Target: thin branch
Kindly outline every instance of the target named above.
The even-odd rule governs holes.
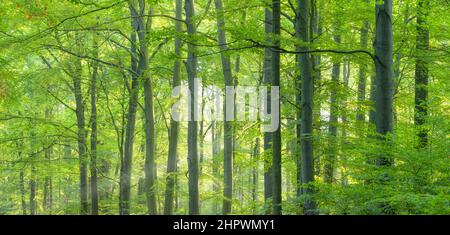
[[[101,60],[97,58],[92,57],[87,55],[81,55],[71,51],[59,46],[53,45],[43,45],[49,48],[52,48],[57,49],[73,56],[83,59],[89,59],[103,64],[129,71],[131,73],[138,75],[135,71],[133,71],[130,69],[111,62]]]
[[[346,51],[342,50],[330,49],[315,49],[309,50],[295,51],[291,51],[283,48],[270,45],[265,45],[258,42],[252,39],[245,39],[248,41],[252,42],[254,46],[254,47],[269,48],[279,51],[280,53],[293,54],[303,54],[322,53],[326,53],[347,54],[357,54],[359,53],[368,55],[375,62],[377,62],[382,63],[378,57],[370,52],[371,51],[363,50],[352,50]]]
[[[50,89],[46,89],[47,92],[54,98],[64,106],[74,112],[76,112],[76,110],[67,104],[58,97],[51,92]]]
[[[85,12],[75,16],[72,16],[65,18],[56,24],[30,36],[22,40],[22,42],[25,42],[34,38],[44,33],[50,34],[49,33],[60,26],[67,21],[79,18],[93,13],[111,8],[121,4],[127,1],[128,0],[121,0],[123,1],[119,1],[107,6],[102,7],[89,11]]]

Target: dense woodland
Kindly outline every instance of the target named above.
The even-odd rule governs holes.
[[[122,0],[1,0],[0,5],[0,214],[122,214],[450,214],[450,111],[450,56],[449,52],[450,2],[445,0]],[[178,122],[171,117],[171,107],[178,98],[172,96],[172,89],[183,83],[193,88],[195,78],[201,78],[204,85],[229,86],[280,87],[279,128],[273,132],[261,132],[263,121],[195,120]],[[204,110],[204,100],[200,100],[200,113]],[[191,99],[188,106],[195,107]]]

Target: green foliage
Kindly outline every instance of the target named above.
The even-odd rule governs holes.
[[[0,9],[0,214],[22,214],[22,198],[29,215],[30,181],[37,181],[36,198],[38,214],[78,214],[80,210],[78,142],[73,80],[77,62],[81,64],[82,95],[85,103],[86,128],[90,137],[90,86],[94,60],[100,64],[97,90],[98,128],[97,161],[100,214],[118,214],[119,176],[127,117],[130,81],[130,35],[132,31],[127,1],[111,1],[3,0]],[[446,1],[432,0],[427,26],[430,31],[430,49],[426,57],[429,67],[429,85],[428,116],[424,128],[429,130],[428,147],[417,150],[417,131],[414,125],[414,79],[416,58],[416,0],[393,1],[394,68],[394,132],[387,143],[379,140],[367,120],[373,104],[369,99],[373,60],[365,54],[313,53],[322,59],[315,69],[322,77],[314,79],[314,124],[315,184],[300,186],[314,189],[314,197],[320,214],[450,214],[450,101],[449,44],[449,7]],[[217,44],[217,27],[214,1],[195,0],[197,32],[196,38],[188,37],[183,23],[183,33],[177,33],[174,28],[174,1],[151,0],[146,3],[153,5],[152,29],[147,37],[151,59],[149,69],[154,90],[156,134],[156,185],[158,213],[163,213],[170,118],[173,66],[175,58],[173,39],[176,35],[183,40],[181,75],[183,83],[188,79],[185,65],[187,44],[195,38],[199,57],[198,74],[205,85],[224,86],[220,51]],[[270,199],[264,200],[264,174],[271,163],[271,149],[263,149],[264,134],[260,130],[260,122],[233,122],[235,138],[233,214],[264,214],[271,208]],[[241,86],[259,86],[264,70],[263,48],[252,45],[251,40],[265,45],[267,37],[264,28],[264,6],[271,1],[224,0],[225,29],[230,49],[225,52],[234,67],[240,57],[240,72],[232,71]],[[374,1],[316,0],[322,34],[313,34],[312,49],[365,50],[371,53],[374,34]],[[304,196],[297,196],[300,150],[296,134],[296,113],[299,106],[296,102],[296,80],[300,71],[295,64],[296,54],[282,53],[281,58],[282,176],[283,214],[301,214]],[[215,131],[219,133],[219,152],[213,156],[211,122],[203,121],[204,143],[200,180],[201,214],[221,214],[223,195],[223,123],[216,122]],[[145,193],[139,192],[139,183],[144,177],[145,135],[144,131],[143,90],[141,85],[137,113],[131,187],[131,214],[147,214]],[[175,214],[188,214],[187,122],[180,124],[176,179]],[[282,0],[282,32],[280,38],[282,48],[291,51],[303,43],[294,37],[294,11],[287,0]],[[337,84],[330,82],[332,63],[349,63],[349,81],[346,85],[341,77]],[[366,98],[362,101],[357,101],[358,75],[361,64],[367,65]],[[335,156],[333,184],[323,183],[325,158]],[[328,130],[331,105],[338,107],[337,136],[330,137]],[[361,48],[360,30],[366,19],[370,24],[368,48]],[[44,203],[46,178],[52,178],[52,210]],[[393,162],[391,167],[379,167],[373,163],[381,157],[389,157]],[[356,120],[356,111],[360,105],[366,116],[364,123]],[[259,156],[253,156],[254,144],[259,137]],[[337,104],[331,104],[329,95],[334,90],[337,95]],[[98,56],[94,58],[93,39],[98,43]],[[338,33],[342,43],[335,43],[333,38]]]

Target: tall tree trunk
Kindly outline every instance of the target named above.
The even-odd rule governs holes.
[[[188,158],[189,180],[189,214],[194,215],[199,214],[199,194],[198,155],[198,148],[197,144],[198,140],[198,125],[197,121],[198,113],[198,97],[196,89],[195,81],[197,73],[197,61],[195,40],[196,30],[195,22],[193,18],[195,17],[194,4],[194,0],[185,0],[185,5],[187,32],[189,37],[188,48],[187,68],[188,78],[188,85],[190,92],[188,111],[189,115],[188,128]]]
[[[281,176],[281,128],[279,120],[278,125],[276,129],[272,134],[272,190],[272,213],[276,215],[280,215],[282,210],[282,198],[281,196],[282,192],[281,185],[282,187]],[[272,80],[271,85],[274,87],[280,87],[280,52],[276,49],[272,49]],[[280,37],[280,0],[272,0],[272,32],[276,37]],[[278,48],[280,45],[280,38],[275,38],[273,43],[274,47]],[[280,114],[278,111],[276,118],[280,120]],[[280,101],[278,99],[277,103],[278,107],[280,105]]]
[[[366,94],[367,72],[367,66],[365,62],[361,62],[359,65],[358,86],[357,95],[358,107],[357,105],[356,121],[361,122],[365,122],[364,102],[366,98]],[[360,35],[360,45],[361,49],[367,49],[368,45],[369,20],[365,19],[363,25],[360,30],[361,34]],[[369,0],[367,0],[368,4]]]
[[[425,125],[428,112],[428,64],[429,62],[427,56],[429,52],[429,38],[428,19],[430,4],[429,0],[418,0],[417,17],[417,24],[416,28],[417,32],[416,41],[416,53],[415,78],[415,102],[414,123],[417,129],[418,143],[417,148],[425,148],[428,143],[428,130]]]
[[[233,127],[228,114],[230,113],[234,116],[234,103],[231,99],[232,103],[233,104],[229,104],[230,100],[226,97],[224,100],[224,170],[224,194],[223,205],[222,209],[224,214],[230,214],[232,207],[232,197],[233,187],[232,183],[233,171]],[[222,51],[226,51],[228,47],[225,33],[224,28],[225,26],[222,0],[215,0],[215,4],[217,16],[217,22],[218,40],[219,46]],[[233,87],[233,81],[231,69],[231,64],[229,55],[224,52],[221,53],[222,67],[223,73],[225,86],[229,87]],[[231,108],[233,110],[228,110]]]
[[[172,118],[171,119],[170,125],[169,142],[169,151],[168,156],[167,169],[166,188],[165,193],[164,214],[169,215],[173,213],[173,203],[174,189],[177,166],[177,149],[178,143],[179,123]],[[180,20],[182,20],[182,0],[176,0],[176,15],[175,28],[176,31],[174,43],[175,49],[175,55],[176,57],[174,62],[173,73],[172,87],[175,88],[181,84],[181,69],[180,65],[181,49],[181,45],[182,43],[179,35],[182,31],[182,26]]]
[[[302,185],[301,161],[301,130],[301,109],[296,109],[296,121],[295,125],[296,135],[296,151],[295,155],[296,159],[295,158],[296,166],[296,189],[297,197],[299,197],[303,194]],[[301,83],[302,77],[301,73],[302,69],[301,59],[300,55],[296,55],[296,65],[298,69],[298,73],[295,82],[295,99],[297,104],[301,104]],[[297,12],[295,23],[296,37],[300,39],[301,33],[301,28],[299,28],[300,24],[300,16]],[[301,50],[301,47],[297,45],[295,50]]]
[[[385,139],[387,134],[393,132],[392,119],[392,104],[393,100],[392,71],[392,53],[393,55],[392,46],[392,0],[385,0],[381,3],[377,3],[376,8],[376,36],[375,43],[376,69],[376,76],[375,83],[376,87],[375,100],[375,116],[376,130],[382,139]],[[377,165],[391,165],[392,161],[389,156],[380,156],[377,160]]]
[[[301,68],[300,67],[301,75],[301,96],[300,100],[301,116],[300,122],[301,148],[301,176],[302,184],[311,184],[314,180],[313,144],[312,122],[313,123],[312,117],[313,113],[313,86],[311,66],[310,56],[307,54],[301,54],[299,57]],[[297,37],[305,43],[310,43],[309,32],[309,19],[310,11],[309,0],[297,0]],[[310,185],[304,185],[301,191],[306,197],[304,203],[304,214],[315,214],[315,202],[311,197],[313,193],[313,190]],[[301,46],[300,50],[308,50],[310,46]]]
[[[270,214],[272,209],[271,203],[272,199],[272,159],[270,158],[271,154],[271,144],[272,134],[268,132],[264,132],[264,194],[265,204],[267,208],[266,214]],[[271,52],[270,48],[264,48],[264,68],[263,81],[264,85],[269,86],[271,82],[272,76],[271,62],[272,58]],[[271,9],[265,7],[265,31],[267,38],[265,43],[271,43],[269,35],[272,31],[272,14]],[[271,112],[271,97],[269,92],[266,98],[265,102],[266,102],[265,106],[267,110],[267,114]]]
[[[317,144],[321,142],[320,138],[321,136],[321,119],[322,85],[321,60],[322,56],[319,54],[315,55],[311,55],[311,61],[313,72],[313,85],[314,89],[313,93],[314,99],[313,120],[316,122],[315,126],[315,130],[317,130]],[[312,0],[310,6],[311,10],[310,31],[310,39],[311,43],[314,43],[314,40],[321,37],[323,32],[323,24],[319,10],[319,9],[323,8],[324,1]],[[318,154],[315,158],[315,174],[320,175],[321,171],[320,156],[322,154]],[[296,87],[297,94],[296,95],[297,103],[300,103],[301,94],[300,91],[300,82]],[[297,125],[297,134],[298,146],[300,149],[300,125]],[[300,120],[301,110],[297,108],[297,120]],[[300,175],[298,173],[298,182],[301,182]],[[297,64],[299,60],[297,56]],[[300,160],[297,161],[299,165]],[[298,192],[300,188],[297,187]],[[300,159],[300,155],[297,157]],[[297,67],[300,68],[299,64]],[[300,192],[297,193],[300,195]]]
[[[137,63],[136,33],[138,30],[137,16],[135,8],[130,4],[129,8],[131,13],[133,31],[130,36],[131,66],[131,78],[132,76],[130,96],[128,103],[128,108],[126,130],[124,153],[123,159],[121,159],[120,172],[120,184],[119,207],[120,215],[126,215],[130,214],[131,184],[131,175],[133,151],[134,136],[136,120],[136,116],[137,106],[139,87],[138,74],[140,74],[140,68],[138,68]]]
[[[340,58],[333,58],[336,60],[333,62],[332,69],[331,77],[330,106],[329,123],[328,130],[328,147],[329,149],[326,158],[324,166],[324,183],[332,183],[334,175],[335,163],[337,152],[337,141],[336,143],[337,136],[338,114],[339,109],[338,106],[338,90],[340,90],[339,81],[341,67]],[[335,44],[341,44],[341,38],[339,32],[335,32],[334,39]],[[337,22],[334,30],[338,31],[339,24]]]
[[[97,155],[97,108],[96,104],[97,94],[97,88],[96,86],[98,74],[98,64],[95,60],[92,65],[91,92],[90,90],[91,96],[91,124],[90,149],[91,153],[90,164],[91,178],[90,176],[91,198],[91,215],[98,215],[99,211],[98,200],[97,173],[97,159],[96,161]],[[98,45],[95,38],[94,39],[93,46],[94,58],[98,58]]]
[[[88,165],[87,158],[87,150],[86,152],[87,144],[87,132],[85,128],[85,122],[84,103],[81,84],[82,82],[82,68],[81,59],[76,59],[75,68],[75,72],[73,78],[73,83],[75,99],[76,107],[77,128],[78,128],[77,134],[78,146],[79,159],[80,181],[80,214],[84,215],[88,213],[88,196],[87,173],[87,169]]]
[[[349,88],[349,81],[351,72],[351,62],[347,59],[343,64],[343,85],[344,85],[343,89],[345,93],[340,103],[341,107],[340,113],[342,122],[341,134],[341,138],[340,151],[342,165],[340,174],[342,179],[342,185],[348,185],[347,168],[347,158],[345,148],[345,146],[348,146],[347,135],[347,125],[348,121],[347,114],[347,100]]]
[[[393,160],[389,151],[389,146],[391,142],[389,135],[393,132],[393,73],[392,69],[393,63],[393,51],[392,28],[392,0],[385,0],[382,2],[377,2],[376,9],[375,50],[375,68],[376,72],[375,77],[375,90],[374,94],[375,102],[375,110],[373,118],[376,126],[377,138],[380,142],[381,149],[376,155],[376,166],[388,167],[393,164]],[[381,214],[391,214],[396,213],[387,201],[381,201],[377,206],[382,210]],[[389,180],[389,174],[383,170],[376,180],[382,184]]]
[[[234,110],[233,117],[234,123],[232,123],[232,129],[231,133],[232,139],[232,162],[234,163],[235,158],[235,157],[237,153],[238,145],[236,135],[238,127],[236,110],[237,110],[237,105],[236,101],[237,94],[236,90],[233,95],[234,96],[233,109]],[[236,173],[235,175],[232,168],[232,179],[234,176],[236,183],[232,182],[232,190],[234,191],[239,202],[241,205],[243,202],[243,197],[242,188],[240,184],[242,177],[242,170],[240,166],[237,166]],[[240,56],[238,53],[236,56],[234,69],[233,84],[234,88],[236,89],[239,84],[238,75],[240,68]],[[234,164],[233,165],[232,163],[232,165],[234,169]]]
[[[157,214],[156,189],[155,190],[156,172],[155,156],[156,146],[155,142],[156,138],[154,115],[153,87],[150,75],[148,49],[148,41],[146,36],[150,32],[152,21],[150,16],[146,22],[144,17],[145,11],[145,1],[141,0],[139,2],[140,16],[138,20],[139,29],[138,34],[140,49],[139,66],[141,69],[141,74],[143,77],[144,97],[145,129],[145,188],[148,214]],[[148,15],[152,15],[152,9],[150,6],[148,13]]]

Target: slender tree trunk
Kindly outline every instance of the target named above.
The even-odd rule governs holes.
[[[63,156],[63,158],[68,159],[72,159],[72,146],[70,141],[65,141],[64,151]],[[70,182],[68,177],[66,175],[58,180],[59,187],[59,191],[64,191],[64,184],[67,183],[73,183],[71,182]],[[64,204],[68,204],[72,193],[63,193],[62,199],[62,203]],[[67,210],[63,210],[66,215],[68,214]],[[58,156],[59,161],[62,158]],[[63,189],[61,190],[61,187],[63,187]]]
[[[48,215],[52,213],[52,178],[50,175],[46,175],[44,182],[43,193],[43,207],[45,211]],[[44,152],[45,156],[45,159],[50,165],[51,161],[52,147],[50,146],[46,148]],[[45,118],[50,121],[51,115],[51,111],[48,107],[45,111]],[[47,140],[49,140],[49,137],[47,137]]]
[[[224,98],[224,108],[225,112],[224,113],[224,194],[223,205],[222,209],[224,214],[230,214],[232,209],[232,197],[233,187],[232,183],[233,171],[233,127],[228,114],[234,115],[234,101],[230,105],[228,98]],[[215,4],[217,15],[218,39],[219,46],[222,51],[226,51],[228,47],[225,33],[224,29],[225,25],[223,11],[223,7],[222,0],[215,0]],[[233,87],[233,81],[231,69],[231,64],[229,55],[223,52],[221,53],[222,67],[225,85],[225,86],[229,87]],[[231,108],[233,110],[228,110]]]
[[[313,91],[314,101],[313,120],[315,120],[315,124],[314,126],[317,131],[317,144],[321,142],[321,119],[322,85],[321,60],[322,56],[319,54],[315,55],[311,55],[311,61],[313,72],[313,79],[314,93]],[[310,40],[312,44],[316,38],[320,38],[323,32],[323,25],[319,9],[323,7],[324,1],[311,0],[311,4],[310,6],[311,10],[310,31]],[[319,153],[315,158],[315,174],[320,175],[321,173],[321,159]],[[299,82],[296,89],[297,93],[296,98],[298,103],[300,103],[301,94],[300,92],[301,88]],[[297,125],[297,133],[298,145],[300,149],[300,125]],[[301,110],[297,109],[297,120],[300,120]],[[300,183],[300,173],[298,176]],[[297,62],[299,61],[299,57],[297,57]],[[299,69],[300,67],[298,64],[297,66]],[[300,159],[300,155],[297,157]],[[301,162],[298,160],[298,164]]]
[[[138,31],[137,15],[134,6],[129,6],[132,18],[132,25],[133,31],[130,36],[131,42],[130,50],[131,52],[131,66],[132,76],[130,96],[128,103],[128,108],[126,130],[124,153],[123,159],[121,159],[120,172],[120,184],[119,207],[120,215],[126,215],[130,214],[131,184],[131,175],[133,152],[134,134],[135,130],[136,118],[137,104],[139,88],[138,74],[140,74],[140,68],[137,67],[136,31]]]
[[[188,130],[188,158],[189,180],[189,214],[194,215],[199,214],[199,196],[198,153],[198,145],[197,147],[198,133],[197,129],[198,125],[197,121],[198,115],[198,102],[196,93],[197,91],[195,83],[195,79],[197,74],[197,64],[196,47],[194,38],[196,35],[196,28],[194,18],[195,17],[194,4],[194,0],[185,0],[185,6],[187,30],[190,42],[188,44],[188,57],[187,62],[188,84],[190,92],[188,112],[189,113]]]
[[[177,166],[177,149],[178,143],[179,123],[172,118],[171,119],[170,125],[169,142],[169,151],[168,156],[167,169],[166,188],[165,193],[164,214],[169,215],[173,213],[173,203],[174,189]],[[175,21],[175,27],[176,33],[174,42],[175,50],[175,55],[176,57],[174,62],[173,73],[172,87],[175,88],[181,84],[181,69],[180,65],[181,49],[181,40],[179,34],[181,34],[182,26],[180,21]],[[176,19],[182,20],[182,0],[176,0]]]
[[[155,143],[156,137],[154,115],[153,87],[150,75],[148,49],[148,41],[146,36],[150,32],[152,21],[150,16],[146,23],[144,16],[140,16],[138,20],[139,29],[138,34],[140,49],[139,65],[141,69],[141,75],[143,76],[144,98],[145,108],[144,106],[145,120],[145,175],[145,188],[148,212],[148,214],[157,214],[157,207],[155,183],[156,179],[156,170],[155,157],[156,145]],[[145,13],[145,1],[139,1],[140,11],[140,15],[144,15]],[[150,15],[152,14],[152,9],[150,6],[148,13]]]
[[[369,111],[369,123],[374,126],[375,126],[375,106],[376,92],[375,73],[375,66],[372,66],[372,74],[370,78],[371,83],[370,90],[370,95],[369,99],[371,104],[371,108]]]
[[[357,95],[358,107],[357,105],[356,121],[360,122],[364,122],[366,120],[365,119],[364,102],[366,98],[366,94],[367,72],[367,67],[366,63],[363,62],[359,64],[358,86]],[[368,45],[368,35],[370,24],[369,26],[369,21],[365,19],[363,25],[361,28],[360,45],[361,49],[367,49]]]
[[[340,72],[341,68],[341,64],[339,58],[335,58],[332,67],[331,79],[330,104],[330,110],[328,132],[328,147],[329,149],[326,158],[324,166],[324,182],[329,183],[333,183],[335,164],[337,152],[337,141],[336,143],[337,136],[338,114],[339,109],[338,104],[338,90],[340,89],[339,82]],[[334,41],[337,45],[341,43],[341,38],[338,31],[336,32],[334,37]],[[336,31],[338,30],[338,23],[335,24]]]
[[[22,210],[22,214],[25,215],[27,214],[26,209],[25,193],[24,180],[24,172],[22,171],[20,171],[20,184],[21,200]]]
[[[218,181],[215,177],[219,177],[219,166],[218,157],[220,150],[221,146],[220,141],[221,132],[221,128],[217,122],[213,120],[212,125],[211,133],[212,137],[212,154],[213,154],[212,158],[213,160],[212,173],[215,178],[214,177],[213,188],[213,192],[218,192],[219,190],[219,185]],[[213,204],[215,214],[219,214],[219,202],[216,200],[214,200],[214,206]]]
[[[296,151],[295,155],[296,159],[295,158],[296,164],[296,187],[297,197],[299,197],[303,194],[302,185],[301,162],[301,109],[296,109],[296,121],[295,125],[296,135]],[[296,103],[299,104],[301,103],[301,82],[302,78],[301,71],[302,67],[300,55],[296,55],[296,65],[299,69],[298,74],[296,78],[295,85],[295,95]],[[300,16],[297,12],[295,24],[296,37],[300,38],[301,33],[299,28],[300,24]],[[301,46],[296,46],[296,50],[301,50]]]
[[[22,215],[26,215],[27,213],[27,208],[25,196],[26,192],[25,185],[25,176],[24,169],[22,168],[19,173],[19,185],[21,201]],[[22,159],[22,155],[23,141],[18,141],[20,142],[17,142],[16,146],[19,151],[18,153],[18,157],[21,161]]]
[[[323,29],[321,17],[318,10],[319,6],[317,6],[317,0],[311,0],[311,4],[310,6],[311,10],[310,31],[310,42],[314,42],[315,38],[320,37],[322,33]],[[314,77],[313,75],[314,81],[314,96],[318,98],[320,97],[320,81],[322,76],[321,71],[321,54],[311,55],[311,61]],[[317,99],[317,103],[315,105],[314,118],[320,120],[321,99]],[[316,129],[320,130],[320,126]]]
[[[180,198],[179,195],[180,187],[178,177],[176,174],[175,179],[175,203],[174,210],[176,213],[177,209],[178,211]],[[178,162],[177,164],[176,171],[180,170],[179,169]]]
[[[238,127],[236,110],[237,110],[237,105],[236,101],[237,94],[236,90],[233,95],[234,96],[233,109],[234,110],[233,117],[234,123],[232,123],[232,129],[231,133],[232,139],[232,157],[233,167],[234,169],[234,162],[236,154],[237,154],[238,144],[236,137],[236,135]],[[232,190],[234,191],[239,202],[242,206],[243,201],[243,197],[242,188],[240,184],[242,178],[242,169],[239,165],[238,167],[237,165],[236,174],[233,172],[234,170],[233,168],[232,171],[232,178],[236,178],[235,182],[236,183],[232,182]],[[234,88],[236,89],[239,84],[238,75],[240,68],[240,56],[241,55],[237,54],[235,60],[233,83]]]
[[[301,178],[303,184],[308,184],[314,182],[313,142],[312,144],[313,135],[312,131],[313,99],[313,86],[311,66],[310,56],[307,54],[302,54],[299,56],[301,68],[301,99],[300,103],[301,113],[300,125],[301,143]],[[309,0],[297,0],[298,7],[297,12],[298,16],[297,21],[298,32],[297,37],[306,43],[310,43],[309,32],[309,19],[310,11]],[[302,188],[302,194],[306,196],[304,203],[304,214],[315,214],[315,202],[311,198],[313,191],[310,184]],[[309,46],[302,46],[301,50],[308,50]]]
[[[42,200],[44,210],[46,214],[51,215],[52,213],[52,179],[50,176],[46,176],[44,181],[43,192],[43,202]]]
[[[21,201],[22,215],[26,215],[27,213],[27,208],[25,196],[26,193],[25,188],[24,172],[22,169],[19,174],[19,185],[20,189]],[[22,153],[19,153],[19,157],[21,154]]]
[[[280,121],[278,121],[278,126],[272,134],[272,187],[273,191],[272,198],[272,213],[276,215],[280,215],[282,210],[282,199],[281,195],[282,191],[281,186],[282,186],[281,177],[281,130]],[[271,85],[280,87],[280,54],[278,50],[272,49],[272,80]],[[273,35],[279,37],[280,33],[280,0],[272,0],[272,31]],[[273,45],[278,48],[280,46],[280,42],[279,38],[275,38]],[[280,120],[280,113],[277,113],[277,119]],[[277,105],[280,105],[279,99]]]
[[[286,148],[289,152],[289,157],[293,160],[296,165],[296,170],[294,174],[296,176],[295,180],[293,184],[292,183],[291,178],[292,180],[292,174],[290,171],[286,177],[286,181],[287,185],[286,189],[287,195],[288,196],[287,200],[291,200],[292,191],[291,193],[292,190],[295,196],[300,195],[301,195],[298,191],[300,185],[298,185],[298,178],[296,178],[300,175],[297,173],[297,169],[299,169],[300,165],[299,161],[299,156],[297,152],[297,150],[300,146],[298,144],[297,139],[293,139],[287,144]],[[294,130],[294,134],[296,135],[296,129],[297,125],[296,120],[289,120],[288,123],[289,129]],[[300,212],[299,208],[297,208],[296,213]],[[293,190],[291,187],[293,186]]]
[[[97,108],[96,104],[97,94],[97,88],[96,86],[98,74],[98,63],[94,61],[92,65],[92,69],[91,88],[91,129],[90,144],[91,144],[90,148],[91,153],[90,164],[91,178],[90,176],[91,198],[91,215],[98,215],[99,211],[98,200],[97,173],[97,159],[96,161],[97,155]],[[98,58],[98,47],[95,37],[94,39],[93,48],[94,54],[94,58]]]
[[[264,194],[265,204],[267,208],[266,214],[270,214],[272,209],[271,203],[272,199],[272,168],[271,149],[272,149],[271,144],[272,134],[268,132],[264,132]],[[264,69],[263,81],[264,85],[269,86],[271,82],[272,72],[271,66],[272,62],[272,57],[270,48],[264,48]],[[272,32],[272,14],[271,9],[265,7],[265,31],[267,38],[265,43],[271,43],[271,39],[267,36]],[[268,93],[265,106],[267,110],[267,114],[271,112],[271,98],[270,93]]]
[[[202,86],[201,89],[201,101],[200,99],[201,105],[200,103],[201,109],[200,114],[202,118],[200,122],[200,128],[199,132],[200,136],[199,141],[200,157],[199,162],[199,174],[201,177],[202,173],[202,170],[204,158],[204,143],[205,137],[204,128],[205,122],[203,119],[204,113],[205,103],[203,99],[204,95],[204,86]]]
[[[37,153],[32,152],[30,156],[31,164],[31,168],[29,180],[29,186],[30,190],[29,199],[30,211],[30,215],[37,215],[36,191],[36,180],[37,182],[36,175],[36,169],[35,165],[36,163]],[[31,130],[31,146],[30,150],[38,152],[35,148],[36,142],[36,136],[34,130]],[[35,127],[35,122],[36,121],[32,120],[32,127]]]
[[[347,157],[345,149],[348,145],[347,136],[347,126],[348,122],[347,113],[347,96],[349,89],[349,83],[351,67],[350,61],[346,60],[343,64],[343,85],[344,85],[343,89],[345,92],[342,99],[341,104],[341,111],[340,111],[342,123],[341,134],[340,154],[341,156],[341,170],[340,174],[342,179],[342,185],[348,185],[347,168]]]
[[[258,163],[260,152],[260,137],[256,138],[254,147],[253,152],[253,158],[252,177],[252,196],[253,206],[254,204],[252,211],[254,215],[256,212],[256,204],[258,200]]]
[[[429,62],[427,56],[429,52],[429,44],[430,44],[428,24],[428,19],[430,4],[430,0],[418,0],[417,17],[417,24],[416,28],[417,32],[416,41],[416,53],[415,78],[415,102],[414,123],[416,127],[418,139],[419,139],[417,147],[420,148],[425,148],[428,144],[428,130],[425,125],[428,113],[428,64]]]
[[[77,134],[78,138],[78,144],[80,179],[80,214],[84,215],[88,213],[88,195],[87,170],[88,166],[87,157],[87,153],[86,149],[87,145],[87,132],[85,126],[85,122],[84,103],[81,84],[82,80],[82,68],[81,59],[76,59],[75,68],[75,72],[73,78],[74,95],[75,95],[76,110],[77,124],[78,130]]]
[[[35,166],[31,166],[31,171],[29,183],[30,191],[29,201],[30,207],[30,215],[37,215],[36,200],[36,168]]]

